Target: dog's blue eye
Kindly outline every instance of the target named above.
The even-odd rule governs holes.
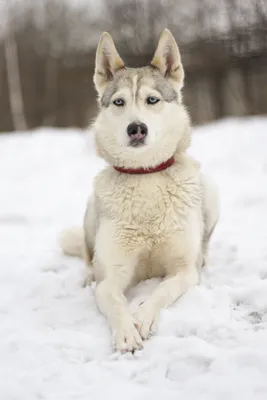
[[[119,98],[113,101],[113,103],[114,105],[119,106],[124,106],[125,103],[123,99]]]
[[[159,102],[160,100],[159,98],[152,96],[151,96],[147,98],[147,104],[153,105]]]

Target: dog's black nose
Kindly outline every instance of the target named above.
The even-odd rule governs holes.
[[[131,137],[137,139],[142,139],[147,135],[148,131],[148,130],[147,126],[143,123],[138,123],[134,122],[134,123],[129,124],[127,128],[127,134]]]

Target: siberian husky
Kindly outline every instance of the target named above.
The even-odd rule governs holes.
[[[178,48],[174,38],[169,30],[165,29],[162,33],[150,65],[140,68],[128,68],[118,53],[112,38],[108,33],[102,33],[97,49],[94,81],[99,97],[100,112],[94,124],[97,153],[107,161],[108,166],[95,177],[94,192],[86,210],[83,229],[66,231],[62,236],[61,246],[65,254],[83,257],[87,263],[88,281],[93,277],[96,281],[95,297],[100,310],[107,318],[113,334],[114,346],[117,351],[133,351],[142,348],[144,340],[148,339],[156,330],[161,309],[168,307],[190,288],[199,283],[201,267],[206,263],[209,240],[219,218],[219,210],[217,190],[213,183],[201,173],[199,163],[186,153],[190,143],[190,120],[182,101],[181,91],[184,79],[184,72]],[[141,304],[133,316],[128,307],[125,292],[128,288],[151,277],[161,277],[162,281],[145,302]]]

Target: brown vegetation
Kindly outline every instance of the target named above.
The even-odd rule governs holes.
[[[113,35],[121,53],[131,66],[138,66],[149,62],[160,30],[167,26],[172,30],[180,47],[186,73],[184,97],[194,123],[199,124],[226,116],[235,115],[239,116],[261,114],[267,113],[267,16],[265,2],[258,0],[250,3],[250,9],[240,10],[237,6],[237,0],[224,0],[223,19],[218,8],[209,1],[191,3],[192,11],[188,10],[188,2],[149,0],[123,1],[115,0],[104,5],[105,13],[90,20],[90,13],[82,19],[83,13],[81,9],[76,10],[67,5],[58,5],[51,0],[46,0],[42,18],[42,26],[35,23],[36,16],[33,11],[25,11],[21,22],[10,26],[0,42],[0,108],[1,112],[0,131],[20,130],[40,126],[52,126],[67,127],[71,126],[86,127],[96,111],[95,93],[92,83],[92,77],[94,65],[94,54],[98,36],[102,30],[109,30]],[[76,43],[73,36],[69,36],[74,32],[77,36]],[[15,10],[10,9],[8,14],[13,15]],[[80,37],[88,39],[81,43]]]

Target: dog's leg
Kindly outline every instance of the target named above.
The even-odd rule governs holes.
[[[195,265],[190,266],[182,265],[176,275],[168,275],[159,285],[145,302],[140,305],[134,317],[138,327],[141,337],[145,340],[155,333],[159,316],[161,309],[168,307],[190,288],[196,285],[199,280],[199,274]]]
[[[98,283],[95,292],[97,304],[100,310],[108,319],[113,335],[115,349],[122,352],[127,351],[133,351],[142,348],[142,340],[135,326],[133,317],[128,307],[127,300],[124,294],[125,290],[131,285],[136,265],[138,260],[136,254],[132,254],[123,250],[122,246],[118,245],[114,238],[114,231],[107,226],[101,225],[98,233],[97,231],[94,262],[95,275]]]
[[[165,266],[166,277],[152,293],[150,297],[142,304],[139,307],[134,317],[138,327],[141,337],[146,339],[153,334],[156,328],[159,315],[162,308],[167,308],[190,288],[198,284],[200,275],[197,266],[198,256],[201,251],[202,239],[202,223],[198,212],[195,212],[188,216],[188,222],[187,228],[180,232],[182,233],[177,232],[167,243],[157,250],[161,263]]]
[[[114,282],[114,280],[105,279],[97,285],[95,293],[98,306],[101,312],[107,317],[112,331],[114,348],[118,351],[122,352],[129,351],[134,351],[142,348],[142,340],[135,325],[134,320],[128,308],[127,301],[123,292],[125,288],[125,282]]]

